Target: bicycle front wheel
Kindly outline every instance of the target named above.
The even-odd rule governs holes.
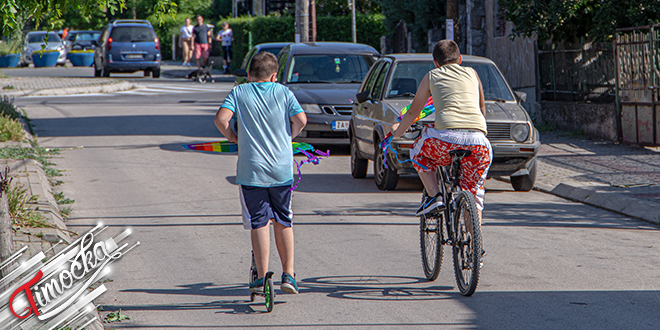
[[[482,250],[482,243],[481,230],[474,196],[469,191],[462,191],[457,194],[454,226],[453,229],[454,233],[453,248],[453,256],[455,275],[458,288],[462,295],[471,296],[475,291],[478,285]]]
[[[427,217],[427,215],[420,215],[420,244],[422,263],[425,276],[428,280],[432,281],[436,280],[440,272],[444,250],[442,243],[442,222],[442,218],[444,215],[443,211],[441,217]],[[424,192],[423,199],[426,195]]]

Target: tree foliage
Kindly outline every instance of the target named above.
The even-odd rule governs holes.
[[[500,0],[507,13],[507,19],[515,24],[514,36],[530,36],[534,33],[538,34],[539,41],[553,40],[558,41],[573,41],[583,37],[587,37],[598,40],[610,40],[618,28],[640,26],[658,23],[660,19],[660,1],[656,0],[528,0],[524,1],[516,0]]]
[[[347,0],[316,0],[316,6],[317,16],[321,17],[324,16],[330,17],[335,16],[344,16],[351,15],[351,11]],[[371,14],[380,12],[380,4],[374,0],[355,0],[356,4],[356,12],[368,15]]]

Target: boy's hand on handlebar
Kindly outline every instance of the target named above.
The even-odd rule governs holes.
[[[402,130],[402,132],[398,132],[400,125],[400,123],[395,123],[391,125],[392,135],[394,138],[398,138],[402,136],[405,132],[405,130]]]

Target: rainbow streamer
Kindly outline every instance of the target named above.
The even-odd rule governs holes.
[[[195,151],[199,151],[213,153],[235,153],[239,150],[237,144],[227,141],[217,141],[213,142],[200,143],[198,144],[183,145],[186,149]]]
[[[434,113],[435,109],[432,98],[432,95],[427,101],[427,102],[419,116],[417,117],[413,123],[417,122],[419,120],[424,118],[433,113]],[[404,107],[401,111],[401,115],[396,119],[400,122],[404,116],[410,108],[412,104],[412,103]]]

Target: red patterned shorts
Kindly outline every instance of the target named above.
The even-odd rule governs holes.
[[[448,166],[451,162],[451,158],[448,153],[453,150],[471,150],[471,155],[464,158],[461,162],[461,174],[460,185],[462,189],[473,193],[477,202],[477,206],[481,211],[483,208],[483,201],[485,193],[484,185],[491,162],[491,147],[488,141],[482,133],[475,133],[472,131],[450,130],[437,131],[433,129],[428,129],[436,134],[426,134],[426,131],[416,140],[412,151],[413,159],[428,169],[424,169],[417,164],[413,164],[415,168],[418,172],[422,172],[435,171],[438,166]],[[442,139],[432,136],[442,136]],[[447,132],[447,137],[442,134]],[[452,141],[447,143],[446,139]]]

